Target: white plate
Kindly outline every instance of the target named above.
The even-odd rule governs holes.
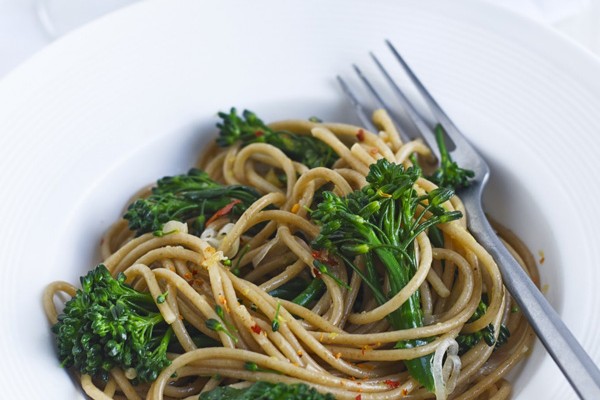
[[[137,188],[164,175],[183,171],[191,165],[215,122],[215,113],[234,105],[255,110],[266,119],[317,115],[330,119],[353,118],[334,80],[335,73],[350,74],[350,62],[368,63],[367,50],[384,53],[383,38],[392,38],[455,121],[492,162],[494,176],[487,202],[491,212],[524,237],[535,254],[543,250],[546,259],[541,268],[549,298],[596,361],[600,361],[600,348],[596,337],[600,299],[593,286],[600,281],[597,263],[600,186],[597,174],[599,152],[600,67],[595,59],[568,41],[524,19],[477,1],[322,1],[202,2],[145,1],[62,38],[0,83],[0,164],[2,193],[0,259],[0,345],[2,398],[28,398],[67,399],[79,396],[67,375],[58,367],[40,300],[42,288],[55,278],[74,281],[95,263],[99,236],[119,214],[123,204]],[[572,399],[577,398],[539,343],[516,382],[516,398]]]

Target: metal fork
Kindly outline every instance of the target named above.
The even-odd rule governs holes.
[[[490,169],[486,162],[471,145],[426,89],[393,45],[387,40],[386,43],[393,55],[423,98],[435,117],[455,146],[450,153],[452,158],[461,167],[475,172],[475,177],[470,185],[459,190],[458,194],[469,212],[468,226],[472,234],[492,256],[498,264],[506,287],[523,312],[539,338],[581,399],[590,400],[600,399],[600,371],[546,299],[498,238],[488,221],[483,210],[481,198],[490,174]],[[371,53],[371,57],[396,96],[401,106],[411,119],[422,137],[439,159],[440,155],[433,133],[425,120],[409,100],[403,91],[375,55]],[[365,126],[374,128],[366,108],[358,99],[357,95],[339,75],[338,80],[353,106],[360,120]],[[354,66],[355,71],[375,100],[379,107],[391,110],[379,93],[358,67]]]

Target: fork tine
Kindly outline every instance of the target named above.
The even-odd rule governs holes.
[[[358,116],[363,126],[375,133],[377,129],[373,123],[370,116],[368,112],[358,99],[355,93],[343,79],[339,76],[336,77],[341,86],[343,91],[346,95],[350,101],[355,110],[356,115]]]
[[[437,120],[442,126],[447,134],[457,147],[462,146],[470,146],[466,141],[464,137],[452,121],[443,110],[415,74],[390,41],[386,40],[385,42],[410,79],[426,102]]]
[[[390,117],[393,120],[397,127],[401,127],[401,124],[396,118],[394,114],[392,114],[391,109],[386,103],[371,83],[366,77],[357,65],[352,65],[357,75],[374,98],[378,106],[379,107],[387,110]],[[398,129],[398,132],[402,141],[407,142],[411,140],[402,129]]]
[[[402,90],[397,84],[376,56],[372,53],[370,54],[373,60],[380,71],[384,76],[386,80],[397,96],[398,100],[411,119],[418,130],[420,135],[430,148],[437,159],[440,159],[440,155],[434,134],[420,114],[408,99]]]

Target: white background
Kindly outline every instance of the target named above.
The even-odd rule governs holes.
[[[110,11],[135,2],[137,0],[0,0],[0,79],[37,52],[65,33]],[[600,0],[481,0],[494,3],[518,12],[549,26],[574,40],[587,50],[600,56]],[[45,19],[44,10],[49,18]]]

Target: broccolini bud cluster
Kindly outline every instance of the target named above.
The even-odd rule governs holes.
[[[125,275],[121,273],[114,279],[104,265],[101,264],[80,279],[82,286],[66,304],[62,314],[58,315],[58,322],[51,328],[56,337],[59,358],[63,367],[73,367],[81,373],[90,375],[104,380],[108,379],[108,372],[114,367],[119,367],[124,370],[135,369],[136,381],[146,382],[155,380],[160,372],[171,363],[166,354],[172,335],[172,330],[162,317],[151,294],[137,291],[125,284]]]
[[[219,146],[226,147],[241,141],[242,146],[254,143],[265,143],[275,146],[293,160],[302,163],[310,168],[321,167],[331,167],[338,157],[331,147],[318,139],[311,136],[301,135],[285,131],[275,131],[270,128],[253,112],[245,110],[240,117],[234,107],[227,113],[221,112],[217,115],[223,120],[217,126],[220,131],[219,136],[216,141]]]
[[[459,354],[461,355],[465,353],[477,344],[483,339],[488,346],[495,346],[495,349],[499,348],[507,342],[510,336],[510,330],[503,324],[501,323],[497,339],[495,336],[495,330],[493,324],[490,324],[478,331],[471,333],[458,335],[456,340],[459,345]],[[483,316],[487,310],[487,306],[483,299],[481,300],[473,315],[469,318],[468,323],[474,322]]]
[[[322,229],[311,245],[316,249],[328,251],[330,255],[339,258],[356,272],[370,289],[378,303],[383,304],[405,287],[417,270],[417,262],[413,243],[419,234],[440,224],[460,218],[462,214],[457,211],[448,211],[442,205],[454,195],[452,188],[440,187],[428,193],[420,195],[414,187],[422,171],[417,167],[404,168],[404,166],[381,159],[371,166],[367,178],[368,185],[345,196],[341,197],[332,192],[323,192],[321,201],[310,216]],[[415,292],[403,305],[387,317],[395,329],[408,329],[423,326],[423,315],[420,305],[419,293]],[[433,390],[430,355],[404,362],[413,377],[431,391]],[[380,274],[375,268],[379,264],[385,267],[390,288],[389,292],[384,291]],[[409,348],[426,344],[427,340],[414,340],[397,343],[396,348]],[[365,269],[358,268],[354,261],[357,256],[362,257],[365,265]]]
[[[192,169],[186,174],[161,178],[153,189],[150,197],[138,199],[129,206],[124,216],[129,223],[129,228],[138,235],[149,232],[160,232],[165,223],[172,220],[183,222],[190,222],[193,232],[197,234],[201,233],[207,220],[215,215],[220,216],[226,215],[239,216],[260,196],[253,188],[241,185],[222,185],[212,180],[207,173],[198,169]]]
[[[475,176],[474,171],[462,168],[454,161],[450,155],[445,142],[445,132],[442,126],[439,124],[435,127],[434,131],[441,157],[440,161],[440,165],[428,179],[437,184],[437,186],[451,188],[456,190],[470,185],[470,180]]]

